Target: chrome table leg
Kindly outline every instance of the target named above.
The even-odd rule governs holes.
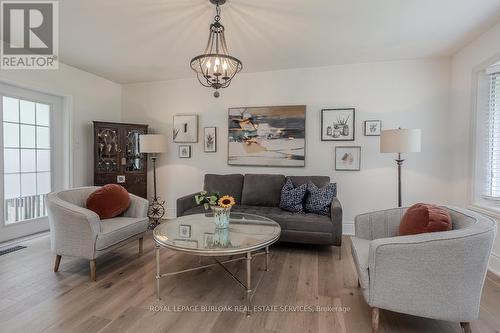
[[[247,305],[248,307],[246,315],[250,316],[251,295],[252,290],[251,289],[251,263],[252,259],[251,252],[247,252],[246,259],[246,268],[247,278],[246,285],[247,301]]]
[[[269,271],[269,258],[270,256],[269,247],[266,247],[265,250],[265,271]]]
[[[157,244],[155,244],[156,265],[156,294],[157,300],[160,300],[160,277],[161,279],[160,270],[160,246]]]

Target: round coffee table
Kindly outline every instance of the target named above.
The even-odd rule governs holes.
[[[268,218],[256,215],[243,213],[231,213],[229,227],[225,229],[216,229],[214,222],[213,214],[204,214],[188,215],[164,222],[155,228],[153,232],[156,256],[156,291],[157,299],[160,299],[160,278],[215,266],[220,266],[242,286],[246,289],[247,299],[250,305],[251,298],[255,291],[251,287],[251,268],[252,258],[261,255],[265,255],[265,267],[267,272],[269,268],[269,246],[279,239],[281,231],[279,224]],[[213,257],[214,263],[209,264],[174,272],[160,273],[160,251],[161,247],[193,255]],[[246,283],[243,282],[223,264],[242,260],[246,261]],[[216,257],[243,255],[222,261]]]

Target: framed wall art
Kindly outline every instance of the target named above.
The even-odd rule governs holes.
[[[216,152],[217,150],[217,132],[216,127],[205,127],[204,130],[204,152]]]
[[[180,145],[178,148],[178,157],[181,158],[191,158],[191,146],[189,145]]]
[[[240,107],[228,109],[228,165],[259,166],[288,167],[305,167],[305,139],[306,105],[297,106]]]
[[[321,109],[321,141],[354,141],[355,137],[355,108],[344,108],[342,109]]]
[[[173,124],[173,141],[177,143],[194,143],[198,142],[198,115],[194,114],[189,115],[174,115]]]
[[[380,136],[381,134],[381,121],[379,120],[366,120],[364,123],[364,135],[367,136]]]
[[[336,146],[335,149],[335,171],[359,171],[361,166],[361,146]]]

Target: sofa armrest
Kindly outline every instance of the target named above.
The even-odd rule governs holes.
[[[400,222],[403,215],[407,208],[395,208],[391,209],[379,211],[358,215],[355,218],[355,236],[359,238],[371,240],[381,238],[397,236]]]
[[[195,195],[199,194],[199,192],[197,192],[182,197],[177,199],[176,206],[176,213],[177,217],[183,216],[184,212],[197,206],[196,202],[195,201]]]
[[[130,194],[130,198],[131,202],[129,208],[124,212],[123,216],[127,217],[140,218],[147,218],[148,214],[149,203],[148,200],[132,194]]]
[[[100,218],[95,212],[59,199],[55,194],[51,194],[48,198],[47,203],[51,237],[51,245],[52,251],[60,255],[65,255],[83,257],[93,260],[95,253],[95,243],[98,233],[101,232],[101,225]]]
[[[340,201],[335,197],[331,204],[330,212],[330,216],[333,226],[332,234],[333,240],[334,245],[341,246],[342,240],[342,234],[343,218],[342,220],[343,212],[342,207]]]
[[[369,252],[369,298],[368,303],[372,306],[419,316],[452,321],[472,321],[478,317],[481,294],[493,241],[495,236],[493,230],[475,230],[469,228],[444,232],[440,232],[385,238],[381,238],[371,241]]]

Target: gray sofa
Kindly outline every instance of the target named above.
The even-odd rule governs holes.
[[[270,218],[280,224],[282,230],[280,241],[300,243],[333,245],[340,247],[342,239],[342,208],[340,202],[335,197],[332,203],[330,216],[326,216],[307,213],[293,213],[285,211],[279,208],[281,191],[286,179],[285,175],[269,174],[248,174],[244,175],[238,174],[223,175],[207,174],[204,181],[204,190],[211,192],[218,192],[222,194],[229,194],[235,198],[237,205],[233,207],[233,211],[255,214]],[[203,206],[197,206],[194,199],[195,193],[177,199],[177,216],[201,213],[205,212]],[[322,187],[330,182],[330,178],[325,176],[292,176],[291,179],[295,186],[301,185],[310,181],[319,187]]]
[[[397,236],[400,221],[407,208],[398,208],[358,215],[355,219],[355,234],[352,238],[352,252],[358,275],[359,283],[366,301],[372,308],[372,332],[378,332],[379,308],[423,317],[460,322],[465,332],[470,332],[469,322],[478,318],[482,290],[496,229],[495,221],[469,210],[452,207],[445,207],[451,215],[453,227],[452,231],[427,233],[407,236]]]

